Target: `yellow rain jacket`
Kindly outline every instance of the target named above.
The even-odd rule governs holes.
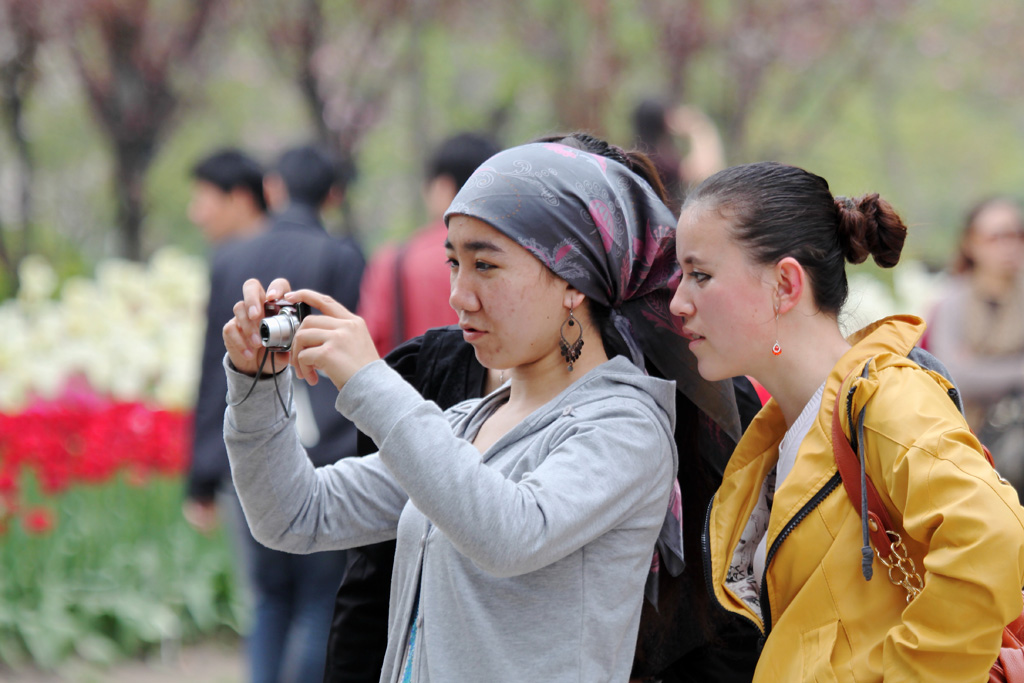
[[[947,392],[953,387],[943,378],[912,363],[906,357],[925,329],[922,320],[908,316],[896,316],[875,323],[851,337],[852,348],[840,359],[827,379],[817,418],[800,446],[793,469],[775,493],[767,528],[767,562],[760,595],[761,614],[726,585],[730,567],[767,475],[774,469],[786,425],[778,405],[771,400],[754,419],[734,452],[705,522],[705,563],[713,593],[724,608],[754,621],[767,634],[754,678],[756,682],[841,681],[908,681],[965,683],[985,681],[999,650],[1002,628],[1021,613],[1024,576],[1024,515],[1013,487],[1001,483]],[[872,580],[866,581],[861,570],[861,520],[843,488],[834,459],[830,435],[835,398],[840,388],[845,398],[854,384],[853,416],[864,406],[867,470],[922,577],[925,589],[908,605],[906,590],[889,582],[886,570],[875,556]],[[842,421],[846,435],[851,433],[844,413]],[[868,362],[867,378],[860,377]]]

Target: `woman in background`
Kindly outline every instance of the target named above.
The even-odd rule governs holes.
[[[1024,482],[1024,319],[1024,224],[1019,203],[1007,197],[997,197],[979,203],[968,213],[953,269],[953,279],[929,315],[928,348],[948,366],[960,389],[968,422],[991,451],[1000,472],[1019,488]]]

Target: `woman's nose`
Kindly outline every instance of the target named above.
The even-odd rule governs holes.
[[[460,278],[460,274],[456,271],[453,271],[450,280],[450,292],[449,303],[452,308],[457,311],[475,311],[478,307],[478,301],[475,295],[464,278]]]
[[[681,284],[677,289],[670,302],[669,308],[672,314],[684,318],[693,314],[694,308],[692,303],[683,291],[685,287]]]

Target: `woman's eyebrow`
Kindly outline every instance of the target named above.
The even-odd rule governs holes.
[[[478,252],[482,251],[502,253],[505,251],[497,244],[484,240],[473,240],[461,244],[462,250],[473,252]],[[445,241],[445,250],[455,250],[454,245],[448,240]]]

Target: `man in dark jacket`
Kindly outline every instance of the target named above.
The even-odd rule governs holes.
[[[356,310],[359,287],[365,260],[353,241],[330,236],[321,223],[320,211],[337,197],[339,164],[320,150],[307,146],[285,151],[265,181],[266,198],[273,212],[268,230],[256,237],[224,244],[213,257],[207,334],[196,423],[196,444],[189,479],[189,495],[230,483],[228,462],[223,440],[226,382],[222,362],[224,351],[220,330],[232,316],[232,306],[240,299],[243,282],[253,277],[265,284],[278,277],[286,277],[294,289],[309,288],[329,295],[351,310]],[[244,557],[253,593],[255,617],[248,645],[253,683],[317,680],[322,674],[334,594],[345,568],[345,551],[293,555],[267,549],[253,540],[242,520],[239,531],[244,536]],[[283,397],[293,390],[300,436],[314,465],[325,465],[356,454],[356,428],[333,408],[338,393],[329,381],[310,386],[297,379],[292,387],[281,387]]]
[[[267,206],[263,186],[264,169],[256,160],[239,149],[225,148],[213,152],[196,163],[191,172],[193,183],[187,216],[199,229],[210,247],[215,261],[217,252],[228,244],[249,239],[266,230]],[[226,294],[220,297],[212,295],[207,311],[207,326],[196,416],[197,427],[193,439],[193,460],[183,512],[189,523],[200,532],[208,533],[217,526],[218,514],[215,498],[228,469],[222,431],[226,380],[220,366],[224,351],[220,332],[224,315],[232,315]]]

